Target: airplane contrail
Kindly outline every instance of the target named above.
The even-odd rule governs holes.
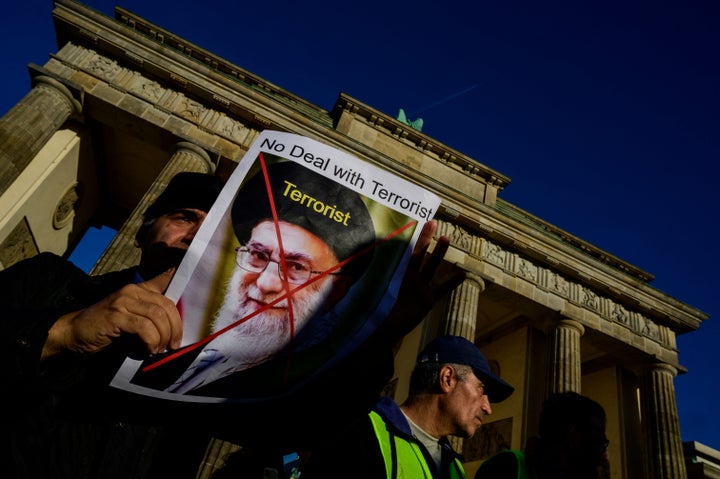
[[[414,112],[412,116],[416,116],[422,112],[442,104],[464,94],[465,94],[479,86],[481,82],[478,82],[469,87],[451,95],[431,104],[424,107]]]

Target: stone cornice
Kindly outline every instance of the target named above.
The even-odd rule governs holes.
[[[313,104],[250,72],[154,24],[140,17],[121,7],[115,7],[115,18],[124,25],[169,48],[202,64],[227,77],[266,92],[275,97],[282,97],[291,102],[295,108],[308,110],[315,114],[326,114],[327,112]]]
[[[453,245],[473,256],[482,258],[485,253],[481,243],[472,239],[477,236],[488,240],[487,244],[494,244],[516,260],[503,266],[508,274],[517,275],[521,271],[513,269],[523,264],[523,271],[540,268],[562,276],[565,280],[577,284],[580,291],[586,292],[588,296],[599,295],[628,309],[633,310],[659,324],[665,325],[680,334],[696,330],[708,316],[701,311],[675,299],[611,265],[580,250],[565,242],[556,240],[522,223],[510,221],[508,217],[485,205],[479,205],[477,217],[448,215],[446,211],[439,211],[439,217],[456,225],[452,233]]]
[[[55,0],[54,18],[58,40],[61,46],[70,41],[87,46],[112,58],[124,60],[125,64],[142,73],[158,79],[225,112],[256,124],[261,128],[278,128],[271,118],[247,117],[248,108],[234,103],[232,98],[223,97],[222,90],[236,94],[242,91],[245,100],[268,106],[271,111],[287,110],[288,115],[302,116],[325,127],[332,127],[332,121],[327,111],[185,40],[121,8],[116,6],[116,20],[73,0]],[[208,84],[215,84],[218,88],[208,88]],[[267,108],[254,108],[260,111]]]
[[[462,171],[470,177],[481,178],[483,182],[494,186],[500,191],[510,183],[510,178],[445,145],[405,124],[341,92],[331,115],[336,121],[342,111],[347,111],[365,120],[366,123],[392,136],[405,143],[413,146],[422,154],[428,157],[433,158],[449,167]]]

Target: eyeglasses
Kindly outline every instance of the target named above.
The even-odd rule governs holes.
[[[258,274],[264,272],[269,263],[276,263],[278,276],[283,280],[287,279],[288,283],[295,285],[303,284],[309,280],[313,274],[321,274],[325,273],[331,275],[338,274],[337,272],[327,273],[324,271],[316,271],[311,269],[310,265],[302,261],[285,259],[285,272],[280,266],[280,262],[272,260],[269,254],[262,250],[245,246],[236,248],[236,264],[246,271]]]

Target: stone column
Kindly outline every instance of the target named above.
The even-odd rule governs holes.
[[[48,76],[41,75],[34,78],[34,85],[30,92],[5,114],[0,120],[0,196],[4,193],[52,136],[72,114],[80,115],[82,108],[80,102],[75,99],[69,89],[58,81]]]
[[[445,334],[450,334],[463,337],[473,342],[475,341],[475,333],[476,327],[479,296],[485,289],[485,284],[481,277],[472,273],[468,273],[463,283],[450,293],[448,300],[448,305],[442,329]],[[451,444],[456,451],[463,451],[463,439],[458,437],[451,436],[449,439]]]
[[[443,329],[445,334],[450,334],[460,336],[474,342],[478,308],[479,296],[485,289],[485,284],[481,277],[472,273],[468,273],[463,283],[450,293],[448,306]]]
[[[667,364],[657,363],[641,373],[640,384],[641,410],[646,457],[645,464],[648,469],[646,475],[655,479],[686,479],[687,474],[682,445],[674,385],[674,378],[678,372],[675,368]]]
[[[92,274],[97,274],[124,269],[139,264],[141,250],[134,246],[135,235],[142,223],[143,215],[146,209],[159,195],[165,188],[174,175],[182,171],[189,171],[205,173],[213,173],[215,167],[206,151],[198,146],[188,142],[179,142],[173,155],[143,197],[105,251],[92,270]]]
[[[570,391],[581,393],[581,360],[580,339],[584,332],[583,325],[573,320],[567,319],[562,319],[553,330],[550,347],[549,376],[549,394]]]

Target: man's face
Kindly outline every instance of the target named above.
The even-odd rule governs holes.
[[[207,215],[205,211],[193,208],[175,210],[161,216],[154,220],[141,243],[135,245],[142,248],[142,256],[140,264],[140,273],[145,279],[149,279],[171,268],[179,265],[185,253]]]
[[[236,265],[226,293],[225,299],[213,325],[213,330],[217,331],[244,319],[249,318],[226,333],[220,335],[214,342],[228,343],[226,347],[236,353],[236,359],[250,366],[267,359],[289,343],[298,333],[312,316],[321,309],[332,289],[334,277],[311,274],[312,283],[304,286],[289,284],[290,290],[301,288],[291,294],[289,302],[285,297],[288,293],[286,286],[279,273],[281,266],[280,251],[275,224],[271,221],[263,221],[255,227],[246,246],[270,260],[262,272],[250,272]],[[337,265],[338,261],[334,253],[324,241],[301,227],[281,221],[279,227],[285,261],[295,264],[301,264],[314,272],[325,271]],[[262,311],[248,318],[253,312]]]
[[[486,415],[492,414],[492,409],[484,386],[474,373],[468,371],[464,376],[464,380],[458,377],[458,381],[455,386],[448,394],[447,409],[448,414],[453,423],[454,435],[466,438],[472,437],[481,426]]]
[[[149,229],[147,240],[146,244],[163,243],[170,247],[183,249],[187,249],[208,213],[202,210],[191,208],[186,209],[180,209],[163,215],[156,219]]]

